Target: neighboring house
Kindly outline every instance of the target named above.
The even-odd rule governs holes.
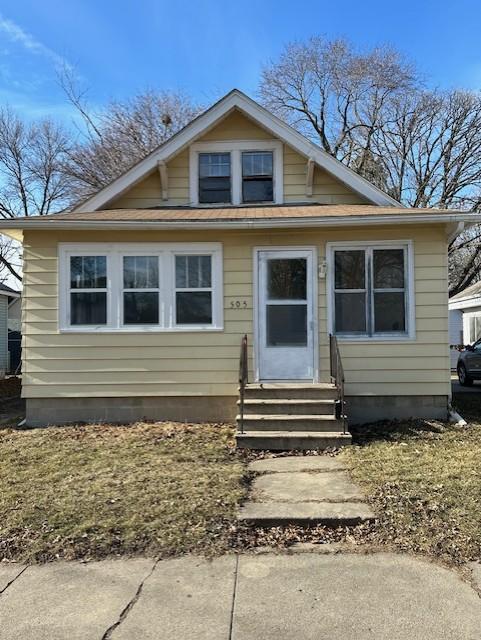
[[[321,433],[340,434],[339,422],[330,414],[334,388],[331,383],[329,334],[336,334],[344,368],[348,418],[350,423],[409,416],[446,417],[451,392],[447,300],[447,245],[463,227],[481,221],[474,213],[405,208],[243,94],[235,89],[127,172],[69,213],[0,222],[0,230],[24,242],[23,392],[29,425],[82,420],[129,421],[142,418],[198,421],[233,421],[237,411],[240,340],[248,334],[250,383],[246,393],[246,428],[255,438],[266,429],[274,447],[295,441],[300,447],[328,442]]]
[[[449,313],[450,341],[451,345],[467,345],[473,343],[481,338],[481,282],[477,282],[449,299]],[[452,348],[451,363],[452,368],[456,368],[457,356],[457,351]]]
[[[16,291],[4,284],[0,284],[0,378],[3,378],[10,369],[8,338],[9,334],[9,307],[20,298],[20,293]]]

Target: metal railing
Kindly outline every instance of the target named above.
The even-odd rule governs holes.
[[[244,434],[244,408],[245,388],[248,383],[248,344],[247,335],[245,334],[241,340],[239,367],[239,424],[240,432]]]
[[[334,335],[330,334],[329,338],[330,354],[330,370],[331,380],[338,390],[338,401],[336,415],[338,419],[342,420],[344,434],[347,432],[347,423],[345,409],[344,386],[345,380],[343,367],[337,339]]]

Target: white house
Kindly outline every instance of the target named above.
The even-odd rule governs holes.
[[[472,285],[453,297],[449,301],[449,327],[451,350],[451,364],[452,368],[456,368],[457,356],[457,351],[453,347],[456,345],[464,345],[473,343],[481,338],[481,281]]]

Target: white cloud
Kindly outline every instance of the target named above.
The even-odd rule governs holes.
[[[19,44],[32,53],[36,55],[40,55],[49,59],[57,66],[70,66],[66,60],[60,55],[45,45],[12,21],[4,17],[0,13],[0,31],[4,33],[8,38],[11,41]]]

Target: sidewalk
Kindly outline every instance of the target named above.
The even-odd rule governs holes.
[[[368,555],[301,553],[226,556],[210,561],[192,556],[157,562],[141,559],[81,563],[59,563],[28,567],[0,564],[0,627],[2,640],[168,640],[272,640],[478,640],[481,627],[481,601],[475,590],[455,573],[428,562],[401,555],[387,554]]]

